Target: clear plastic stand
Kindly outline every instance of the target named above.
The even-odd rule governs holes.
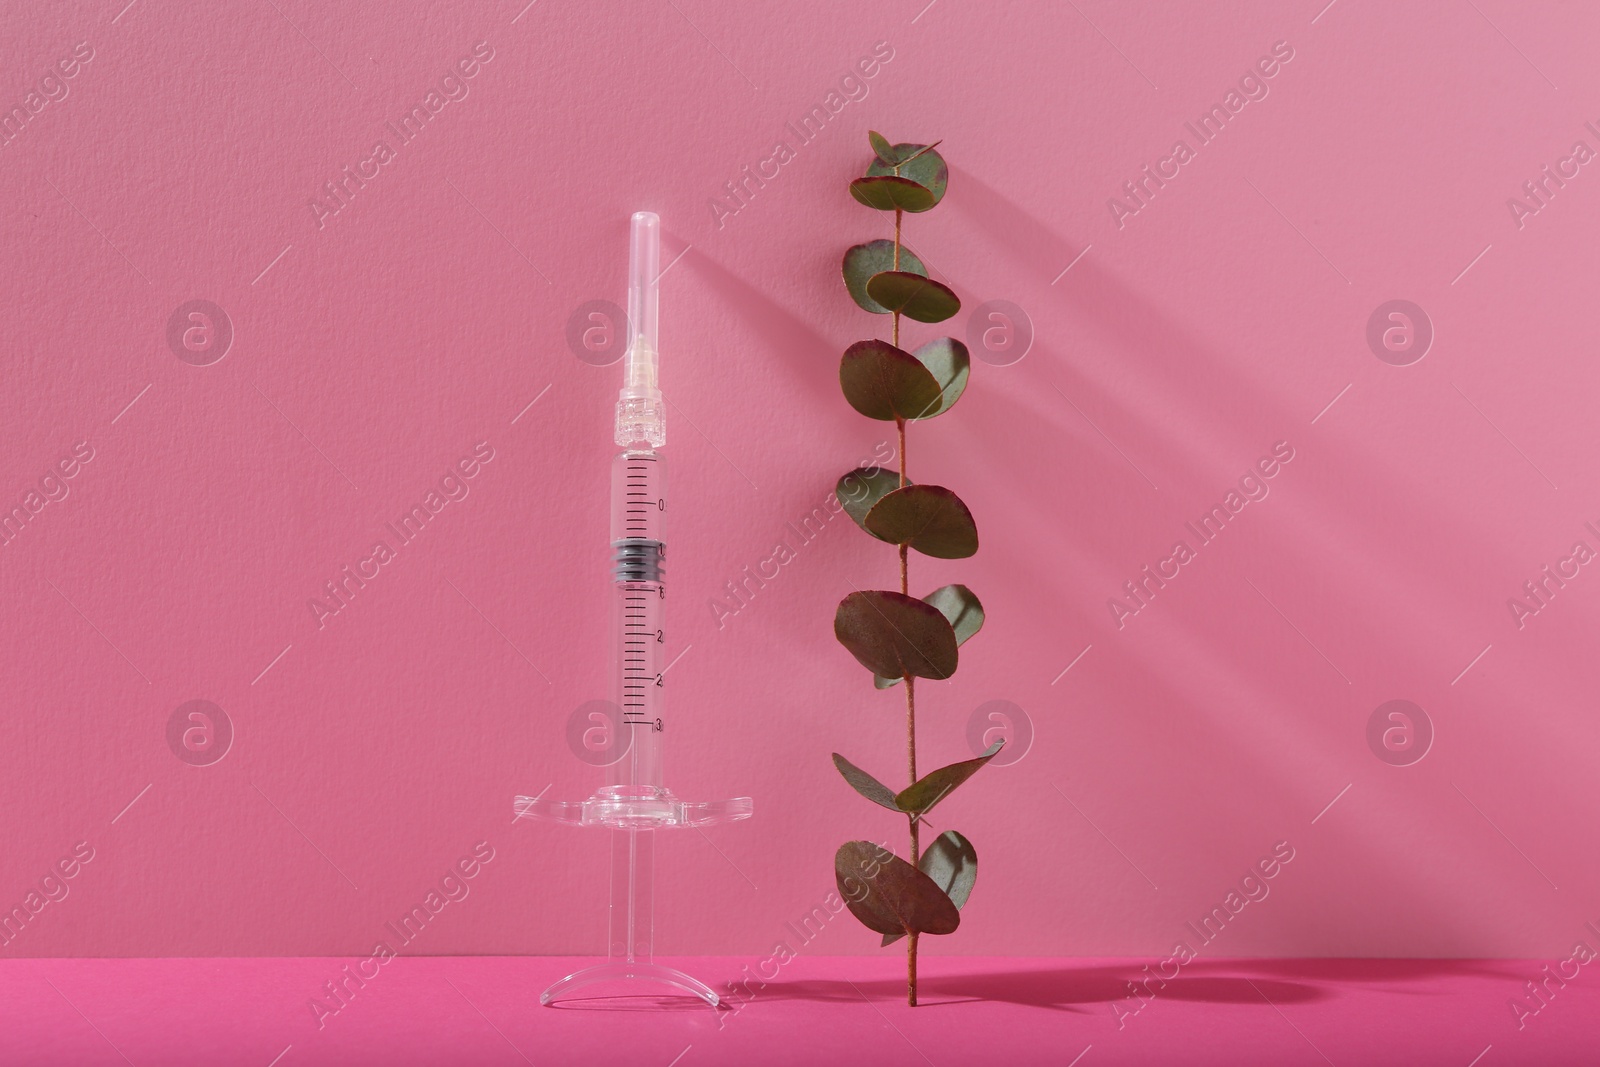
[[[612,838],[608,950],[606,962],[590,966],[561,978],[541,994],[541,1004],[548,1005],[563,996],[598,983],[617,981],[646,981],[677,988],[717,1007],[720,998],[709,986],[683,971],[653,963],[653,857],[655,829],[700,826],[750,817],[753,808],[750,798],[694,803],[679,801],[663,789],[661,795],[645,800],[642,812],[614,793],[603,790],[583,802],[569,802],[517,796],[515,804],[516,815],[555,820],[583,826],[609,826]]]
[[[665,539],[666,484],[664,459],[655,451],[664,444],[663,399],[658,383],[659,218],[643,211],[633,216],[630,237],[629,344],[626,354],[625,379],[616,408],[615,442],[623,448],[612,464],[613,629],[617,662],[612,685],[627,748],[610,766],[609,783],[581,802],[519,796],[514,800],[515,815],[608,830],[612,837],[608,953],[606,962],[572,973],[549,987],[541,996],[542,1005],[600,981],[647,981],[675,987],[716,1007],[720,999],[710,987],[681,971],[653,963],[653,849],[656,830],[705,826],[747,818],[753,813],[751,797],[706,801],[682,801],[663,785],[662,768],[664,659]]]

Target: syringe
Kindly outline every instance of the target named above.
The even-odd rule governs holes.
[[[513,802],[516,815],[612,829],[608,961],[569,974],[541,995],[542,1004],[593,984],[617,980],[643,980],[677,987],[716,1007],[720,998],[710,987],[680,970],[653,963],[653,848],[656,829],[698,827],[747,818],[753,813],[751,797],[685,802],[665,787],[662,776],[663,705],[665,666],[665,466],[657,451],[664,443],[663,398],[659,387],[658,292],[661,223],[654,213],[638,212],[630,220],[629,333],[624,382],[616,407],[614,442],[622,449],[612,463],[611,554],[615,652],[614,693],[628,750],[611,767],[607,783],[581,802],[519,795]]]
[[[665,444],[663,398],[659,387],[658,302],[660,223],[655,213],[639,212],[631,217],[628,316],[629,338],[624,360],[625,379],[616,406],[615,443],[624,449],[613,460],[611,537],[615,607],[613,615],[617,658],[615,702],[622,712],[622,729],[630,734],[628,754],[614,765],[612,786],[635,788],[640,798],[663,785],[658,734],[663,732],[664,661],[665,463],[655,450]]]
[[[620,712],[626,752],[609,769],[607,783],[584,801],[518,797],[517,814],[579,824],[639,830],[702,825],[750,817],[750,798],[709,801],[683,801],[664,786],[661,754],[665,729],[664,700],[666,662],[664,521],[667,508],[665,462],[657,450],[664,445],[664,401],[659,384],[658,286],[660,271],[660,219],[652,212],[634,213],[630,231],[628,334],[623,383],[616,406],[614,440],[621,449],[612,462],[610,538],[614,652],[613,699]]]

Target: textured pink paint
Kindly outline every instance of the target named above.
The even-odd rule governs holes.
[[[755,796],[754,820],[660,842],[659,949],[759,956],[832,891],[831,852],[855,836],[902,844],[903,826],[848,791],[828,762],[835,749],[895,784],[903,766],[900,694],[878,692],[829,633],[833,604],[851,588],[893,584],[892,554],[835,516],[806,544],[792,531],[893,429],[851,413],[834,381],[839,351],[887,325],[853,308],[837,278],[843,248],[886,232],[843,188],[866,162],[865,130],[943,142],[953,170],[946,202],[905,224],[908,241],[973,310],[993,299],[1024,308],[1037,337],[1020,363],[979,363],[956,411],[911,430],[911,476],[954,488],[974,509],[984,546],[971,561],[914,560],[913,592],[965,581],[990,613],[952,682],[920,689],[922,765],[967,758],[969,717],[993,699],[1024,708],[1035,739],[1021,761],[982,773],[935,813],[976,843],[983,869],[961,930],[924,954],[1167,955],[1280,841],[1295,853],[1202,955],[1569,956],[1600,900],[1595,791],[1598,574],[1572,557],[1575,541],[1600,549],[1593,307],[1600,183],[1572,146],[1600,148],[1595,11],[1574,4],[1292,3],[712,3],[107,3],[9,5],[0,16],[0,104],[24,107],[0,150],[5,375],[0,397],[0,504],[39,505],[1,547],[0,906],[40,902],[5,955],[366,955],[480,841],[493,854],[406,953],[588,953],[602,948],[604,839],[510,819],[514,793],[583,794],[597,777],[565,748],[568,714],[606,691],[606,475],[617,372],[573,357],[567,320],[585,300],[621,300],[628,214],[650,208],[665,219],[664,359],[673,481],[668,779],[686,796]],[[1367,347],[1368,316],[1394,298],[1423,307],[1435,332],[1425,359],[1395,367]],[[1424,760],[1392,767],[1368,749],[1368,718],[1395,698],[1424,708],[1435,736]],[[168,748],[169,719],[191,699],[223,708],[235,733],[221,762],[190,767]],[[174,355],[168,319],[192,299],[221,306],[234,334],[221,361]],[[785,539],[796,553],[739,608],[712,604]],[[385,529],[440,485],[443,509],[404,546]],[[370,576],[336,614],[307,607],[347,565]],[[841,917],[824,934],[829,954],[877,953],[877,938]],[[1209,544],[1187,530],[1245,479],[1238,512]],[[1169,575],[1137,614],[1107,606],[1148,566]],[[1519,620],[1507,604],[1548,565],[1570,575]],[[1239,109],[1207,144],[1187,128],[1237,88]],[[837,113],[805,144],[787,128],[838,89]],[[437,113],[408,141],[389,129],[437,90]],[[742,179],[744,203],[710,204]]]

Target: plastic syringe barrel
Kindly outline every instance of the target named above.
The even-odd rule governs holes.
[[[661,748],[665,668],[665,464],[653,450],[625,449],[613,459],[611,543],[616,665],[614,699],[622,714],[621,728],[631,736],[626,756],[610,768],[611,785],[646,790],[662,787]]]

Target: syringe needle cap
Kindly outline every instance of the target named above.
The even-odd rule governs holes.
[[[641,211],[632,215],[630,229],[628,316],[629,341],[625,356],[624,379],[617,406],[615,441],[624,446],[644,441],[657,448],[664,444],[664,402],[659,388],[658,287],[660,272],[660,219],[655,213]]]

